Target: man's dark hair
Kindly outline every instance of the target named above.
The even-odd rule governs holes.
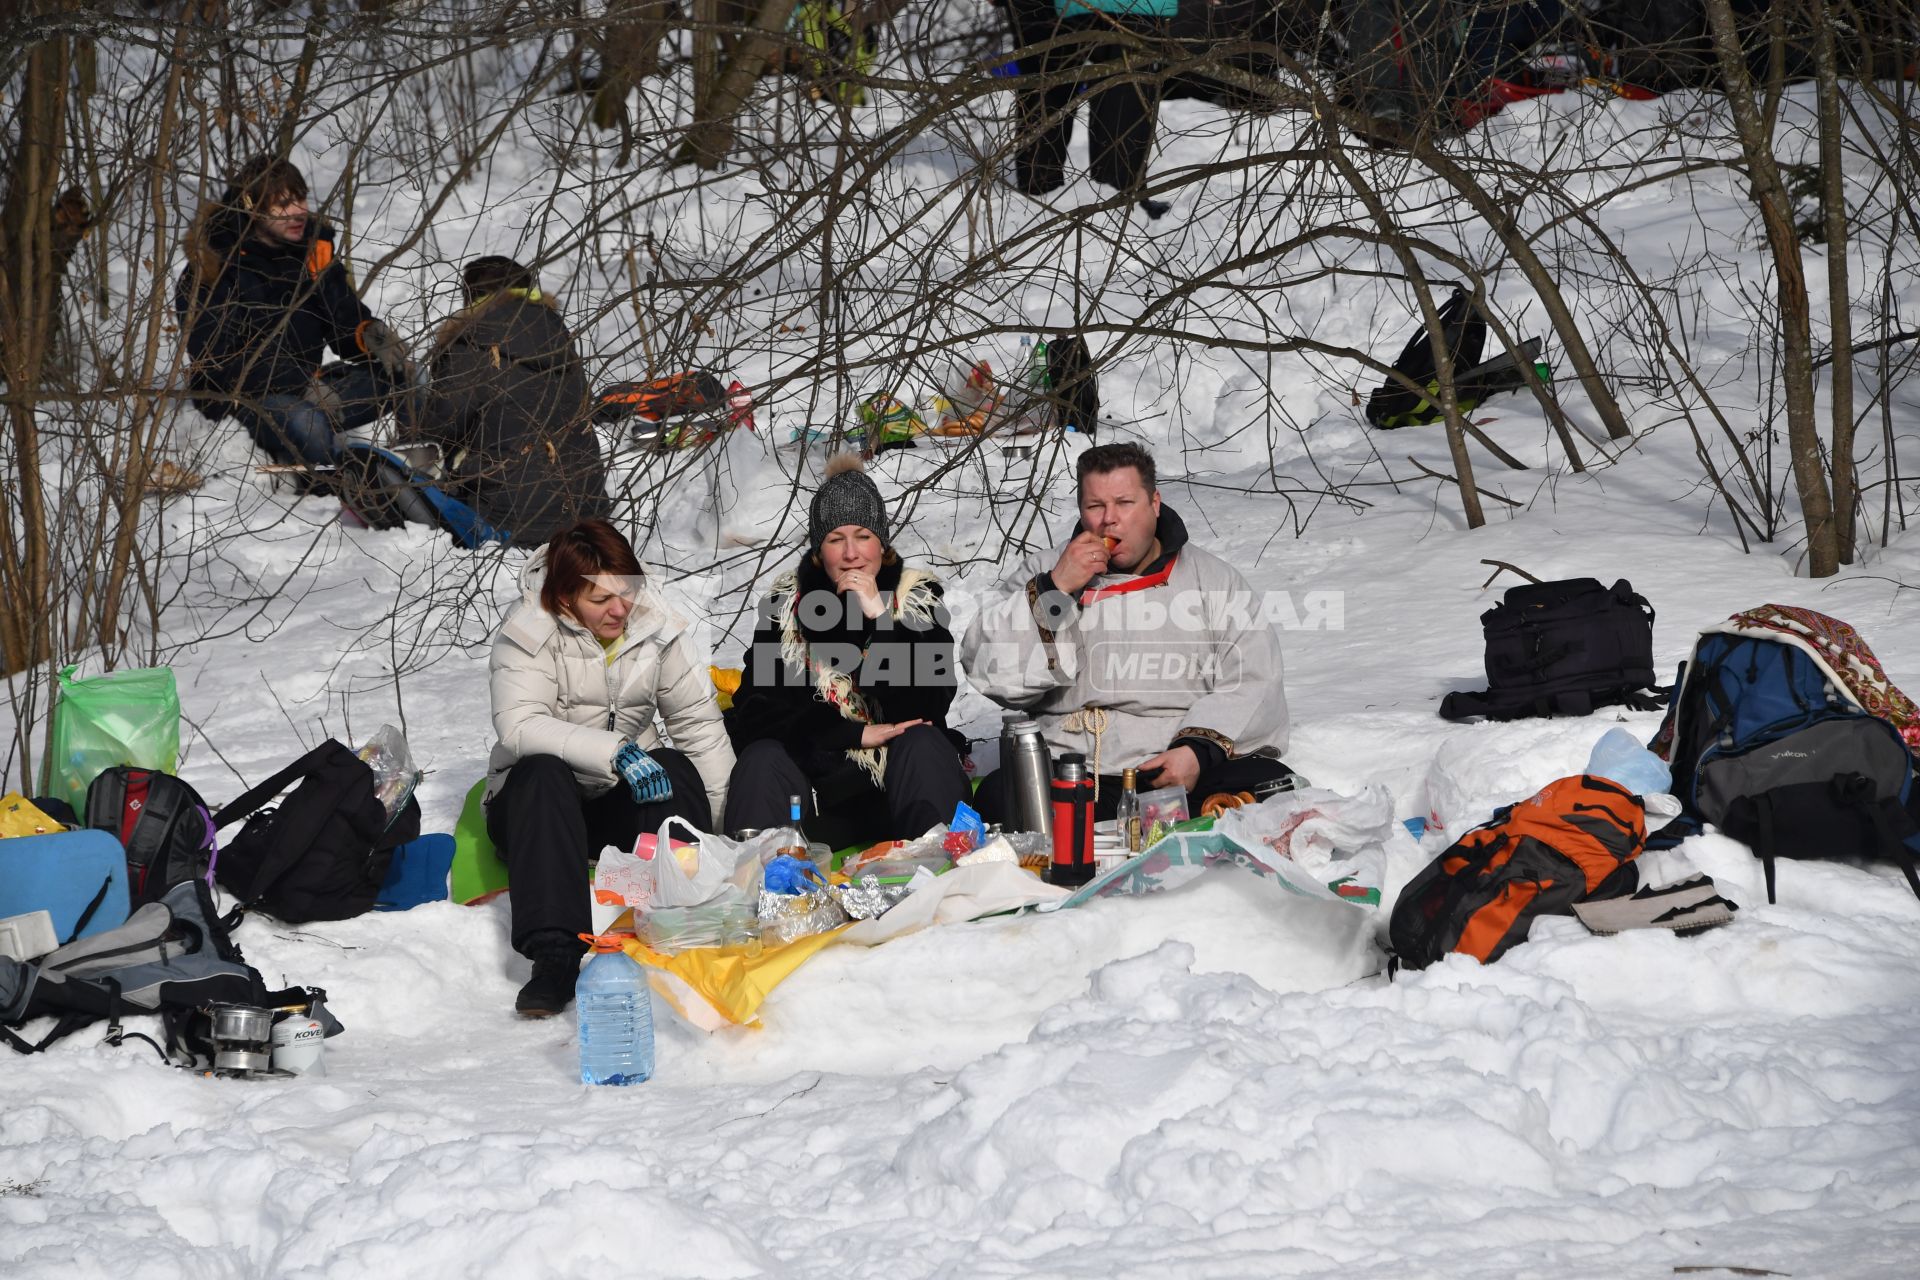
[[[1076,494],[1083,490],[1085,480],[1089,475],[1106,474],[1125,468],[1132,468],[1137,471],[1146,489],[1150,494],[1157,489],[1157,477],[1155,464],[1150,454],[1138,444],[1126,442],[1094,446],[1082,453],[1077,461],[1076,482]]]
[[[310,194],[307,182],[298,168],[286,159],[262,154],[249,160],[233,175],[231,182],[233,203],[243,211],[255,216],[290,199],[307,200]]]
[[[529,268],[509,257],[498,255],[488,255],[476,258],[466,264],[463,271],[462,285],[467,301],[472,303],[507,289],[533,290],[537,287],[535,276]]]

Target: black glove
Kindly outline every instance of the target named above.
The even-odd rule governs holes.
[[[393,383],[404,383],[408,379],[410,362],[408,349],[402,340],[380,319],[370,319],[361,326],[359,340],[363,350],[383,371]]]

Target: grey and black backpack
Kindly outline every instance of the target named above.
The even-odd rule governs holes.
[[[147,1039],[172,1064],[191,1066],[209,1053],[194,1040],[193,1015],[213,1004],[237,1004],[269,1008],[310,1004],[317,996],[307,988],[268,990],[260,973],[248,965],[228,935],[228,927],[215,910],[210,888],[201,879],[176,884],[159,899],[141,906],[119,927],[71,942],[31,963],[0,957],[0,1038],[19,1053],[35,1053],[93,1023],[107,1021],[106,1043],[117,1045],[125,1038]],[[122,1028],[124,1016],[158,1014],[165,1034],[165,1044]],[[15,1034],[28,1023],[51,1016],[54,1025],[35,1042]]]

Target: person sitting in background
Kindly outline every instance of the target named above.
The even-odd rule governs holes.
[[[557,533],[526,567],[522,596],[494,637],[488,670],[495,737],[485,797],[488,833],[509,869],[512,947],[534,963],[514,1007],[525,1017],[551,1016],[570,1004],[589,923],[589,865],[604,845],[628,845],[674,815],[705,831],[725,805],[727,776],[735,761],[703,656],[692,649],[688,623],[643,587],[640,561],[625,538],[606,520],[590,519]],[[656,729],[656,716],[664,723],[670,747]]]
[[[259,156],[243,165],[219,200],[201,211],[188,238],[188,264],[177,281],[174,301],[189,358],[188,384],[196,406],[212,421],[233,413],[261,449],[277,462],[329,466],[337,462],[341,434],[374,421],[390,406],[408,416],[408,356],[405,345],[357,296],[345,265],[334,253],[334,230],[310,215],[308,186],[301,172],[287,160]],[[323,352],[329,347],[348,362],[322,369]]]
[[[778,577],[764,600],[727,723],[739,756],[730,785],[725,827],[730,831],[787,826],[790,796],[800,795],[808,837],[834,847],[911,837],[952,819],[956,805],[970,794],[962,757],[965,743],[945,723],[958,684],[941,585],[931,574],[906,566],[892,547],[884,500],[856,457],[843,454],[831,461],[810,506],[810,545],[793,570]]]
[[[544,543],[556,529],[609,512],[602,455],[591,425],[585,371],[569,331],[529,269],[511,258],[485,255],[466,264],[461,278],[465,307],[444,325],[429,356],[430,381],[416,439],[439,446],[443,474],[438,486],[474,509],[481,519],[522,547]]]
[[[1179,514],[1162,504],[1152,457],[1135,443],[1091,447],[1077,460],[1079,528],[1066,545],[1038,554],[986,598],[965,639],[962,655],[970,683],[998,704],[1033,713],[1053,754],[1082,753],[1097,780],[1096,817],[1114,817],[1124,768],[1137,768],[1142,789],[1177,785],[1187,791],[1194,814],[1208,796],[1270,786],[1293,776],[1279,757],[1287,744],[1288,722],[1279,647],[1244,578],[1225,561],[1192,544]],[[977,807],[990,822],[1012,818],[1003,772],[982,780]]]

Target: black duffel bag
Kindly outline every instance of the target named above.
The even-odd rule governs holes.
[[[1507,591],[1501,604],[1482,615],[1488,688],[1480,693],[1456,691],[1443,698],[1439,715],[1454,722],[1480,716],[1496,720],[1541,716],[1588,714],[1598,707],[1618,704],[1641,710],[1659,710],[1665,695],[1655,685],[1652,652],[1653,608],[1623,578],[1607,589],[1592,577],[1517,586]]]
[[[241,832],[222,848],[216,866],[217,879],[249,909],[258,908],[288,923],[351,918],[372,908],[397,847],[418,837],[422,815],[411,796],[391,821],[375,791],[375,773],[346,746],[330,738],[223,808],[213,819],[217,830],[245,818]],[[295,782],[299,784],[276,808],[262,808]]]

